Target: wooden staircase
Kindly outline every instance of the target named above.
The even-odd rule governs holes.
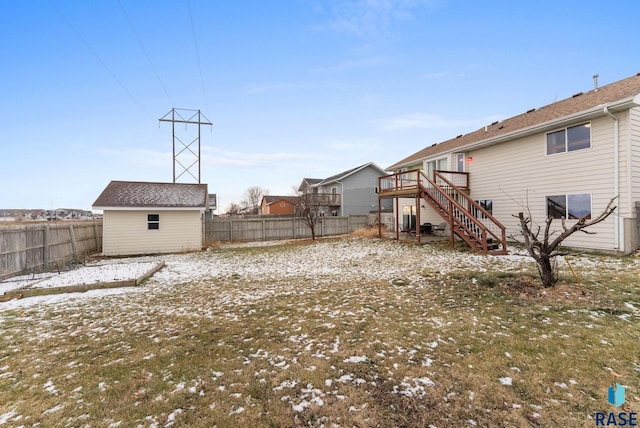
[[[472,250],[486,254],[502,255],[507,254],[505,227],[496,219],[468,195],[468,185],[454,184],[454,176],[459,173],[443,171],[435,171],[433,179],[429,178],[420,170],[414,170],[380,177],[378,198],[418,196],[427,202],[446,222],[450,228],[452,246],[454,245],[456,236],[468,244]]]

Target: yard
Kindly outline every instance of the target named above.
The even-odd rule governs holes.
[[[570,259],[586,291],[583,295],[564,262],[560,259],[561,285],[545,292],[535,287],[535,266],[524,255],[483,256],[439,246],[347,237],[312,241],[227,245],[198,253],[104,261],[100,263],[144,263],[164,261],[167,265],[141,286],[25,299],[0,303],[0,426],[88,426],[121,427],[218,426],[358,426],[438,426],[595,426],[594,412],[620,411],[607,402],[607,389],[616,382],[626,387],[625,411],[637,411],[640,406],[640,317],[640,258],[581,255]]]

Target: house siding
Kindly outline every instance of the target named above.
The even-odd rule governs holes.
[[[203,233],[202,212],[197,210],[162,210],[156,211],[151,210],[133,210],[129,211],[105,210],[103,220],[103,253],[108,256],[165,253],[170,253],[202,249],[203,239]],[[147,214],[160,214],[159,230],[147,230]]]
[[[280,200],[267,205],[267,203],[261,212],[266,215],[284,215],[288,214],[290,215],[294,214],[295,210],[295,206],[289,202],[282,200]]]
[[[640,108],[634,108],[629,111],[630,118],[629,131],[630,136],[631,158],[631,196],[632,202],[640,201]]]
[[[366,214],[373,210],[377,209],[378,200],[375,189],[378,184],[378,179],[381,175],[379,171],[370,166],[346,178],[342,182],[342,193],[343,203],[341,215],[345,216],[357,214]]]
[[[613,163],[613,121],[608,117],[594,119],[591,123],[592,137],[591,148],[577,151],[551,155],[546,155],[546,132],[469,152],[473,159],[467,166],[470,176],[471,197],[476,200],[487,199],[493,200],[493,215],[506,226],[508,236],[518,236],[519,232],[518,220],[512,216],[528,207],[534,220],[543,225],[546,214],[546,196],[568,194],[590,193],[592,198],[592,212],[594,216],[603,211],[610,199],[614,196]],[[591,249],[614,250],[614,221],[608,218],[606,221],[590,228],[596,235],[575,234],[565,241],[566,245]],[[560,220],[556,220],[553,224],[556,230],[561,230]]]
[[[629,170],[628,179],[630,188],[628,200],[629,202],[630,220],[625,223],[625,237],[630,246],[626,251],[634,251],[640,247],[640,216],[638,210],[638,205],[640,202],[640,108],[634,108],[629,110],[629,123],[628,127],[629,133],[629,139],[628,143],[630,155],[628,160]]]

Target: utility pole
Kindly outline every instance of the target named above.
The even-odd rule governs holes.
[[[173,148],[173,182],[176,183],[177,179],[187,174],[194,178],[199,185],[201,182],[201,125],[207,125],[212,126],[212,123],[198,110],[181,109],[171,108],[173,109],[158,120],[161,122],[172,122]],[[187,143],[176,136],[175,127],[175,123],[184,123],[185,126],[197,124],[198,128],[197,137]],[[194,174],[193,169],[197,164],[197,178]],[[176,152],[176,143],[178,143],[178,149]],[[197,142],[197,152],[194,150]],[[175,170],[178,165],[178,171]]]

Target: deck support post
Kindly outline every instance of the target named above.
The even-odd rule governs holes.
[[[416,234],[417,242],[421,244],[421,232],[420,207],[419,202],[420,204],[420,197],[418,193],[415,198],[416,212]]]

